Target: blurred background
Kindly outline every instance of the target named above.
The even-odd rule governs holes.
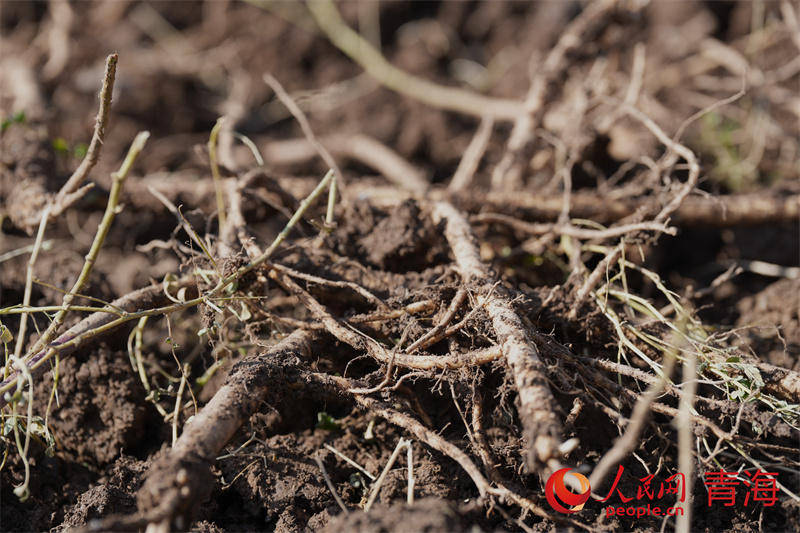
[[[124,200],[143,210],[137,224],[125,233],[127,253],[155,238],[168,237],[170,215],[145,189],[153,185],[176,202],[214,211],[206,142],[218,117],[228,117],[219,146],[224,175],[233,175],[257,164],[251,149],[241,139],[250,139],[272,173],[319,178],[327,169],[305,141],[299,126],[262,78],[270,72],[307,114],[314,132],[333,153],[349,180],[370,178],[387,185],[383,170],[370,156],[386,147],[414,166],[425,181],[447,185],[480,125],[482,110],[462,113],[441,110],[386,88],[332,43],[304,2],[283,1],[53,2],[1,2],[0,104],[5,129],[0,145],[8,186],[26,177],[19,157],[33,157],[50,190],[57,190],[85,153],[97,110],[97,96],[107,54],[119,52],[118,70],[104,152],[90,179],[105,187],[137,130],[149,129],[152,137],[136,165],[144,179],[130,181]],[[537,82],[541,82],[532,135],[518,153],[518,174],[510,188],[558,198],[564,169],[570,169],[573,191],[609,199],[665,198],[664,184],[653,164],[665,150],[642,125],[615,110],[619,102],[633,103],[669,135],[675,135],[698,155],[703,171],[698,187],[711,194],[799,192],[800,188],[800,23],[795,2],[653,2],[625,0],[585,20],[579,16],[592,2],[345,1],[335,4],[345,23],[396,67],[425,81],[500,98],[525,100]],[[800,251],[795,223],[771,228],[693,229],[690,239],[669,239],[651,259],[667,270],[675,287],[708,285],[731,260],[756,258],[781,265],[797,264]],[[495,120],[471,185],[488,191],[511,143],[512,121]],[[90,239],[78,229],[93,226],[105,199],[101,193],[87,198],[83,223],[71,214],[70,238]],[[115,282],[120,294],[148,280],[146,276],[123,274]],[[33,145],[24,129],[9,127],[20,120],[42,126]],[[743,284],[752,292],[763,289],[765,279],[757,276]],[[6,234],[26,234],[6,218],[3,223]],[[152,256],[137,252],[140,263],[153,262]],[[9,186],[0,187],[0,198],[10,198]],[[735,320],[735,316],[712,316],[714,320]]]
[[[176,170],[192,165],[186,145],[204,142],[217,117],[227,114],[236,130],[252,138],[260,148],[272,140],[298,138],[300,130],[261,78],[266,71],[273,74],[307,112],[318,135],[367,134],[423,168],[435,183],[450,178],[477,125],[477,118],[435,110],[384,88],[328,41],[302,2],[277,1],[141,2],[2,2],[0,20],[2,32],[2,89],[0,105],[6,118],[23,109],[29,117],[44,120],[66,156],[61,168],[68,169],[90,137],[104,58],[113,51],[121,54],[107,149],[99,170],[109,170],[138,130],[149,129],[154,136],[143,158],[148,169]],[[620,121],[611,125],[595,116],[597,96],[625,98],[638,45],[644,59],[637,105],[671,134],[692,114],[747,87],[746,95],[693,123],[687,135],[690,146],[714,164],[706,187],[737,191],[797,177],[797,136],[800,111],[797,10],[786,2],[629,2],[621,2],[609,20],[597,25],[570,50],[545,99],[542,127],[576,153],[576,186],[594,186],[598,175],[611,176],[623,162],[652,152],[656,142],[639,127]],[[569,24],[583,8],[583,2],[350,1],[337,4],[344,19],[398,68],[432,81],[497,96],[524,99],[532,79]],[[498,124],[481,171],[492,168],[504,151],[509,125]],[[545,152],[531,168],[528,183],[536,183],[535,174],[552,172],[554,145],[541,139],[537,150]],[[369,170],[355,166],[354,175]]]

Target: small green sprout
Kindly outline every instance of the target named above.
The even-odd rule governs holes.
[[[171,337],[167,337],[164,342],[169,345],[172,350],[177,350],[182,346]]]
[[[340,425],[337,423],[336,419],[331,416],[327,413],[323,411],[317,413],[317,421],[316,428],[325,430],[330,431],[337,431],[341,429]]]
[[[84,143],[78,143],[73,150],[73,154],[75,158],[79,159],[83,159],[86,155],[88,151],[88,146]]]
[[[0,127],[0,131],[4,132],[13,124],[23,124],[26,120],[26,116],[24,111],[19,111],[10,117],[4,119]]]
[[[69,152],[69,146],[66,140],[62,137],[58,137],[52,140],[52,145],[54,150],[62,155],[67,155]]]

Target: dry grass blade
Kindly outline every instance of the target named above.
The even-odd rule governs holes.
[[[360,133],[353,135],[330,135],[320,138],[319,142],[332,153],[340,157],[354,160],[376,170],[395,185],[416,195],[422,196],[430,185],[423,172],[403,158],[392,149],[374,138]],[[262,147],[267,160],[276,165],[289,165],[304,162],[319,154],[313,144],[304,138],[271,141]]]
[[[225,121],[225,117],[220,117],[215,124],[211,131],[207,145],[209,156],[209,162],[214,184],[218,218],[220,228],[223,228],[227,225],[225,220],[226,214],[225,204],[217,153],[217,142],[220,131]]]
[[[460,161],[457,169],[452,178],[448,187],[449,191],[454,192],[465,190],[470,186],[475,173],[486,150],[491,136],[494,125],[494,120],[490,117],[481,119],[480,124]]]

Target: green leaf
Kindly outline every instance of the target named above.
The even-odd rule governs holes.
[[[4,343],[8,343],[13,340],[13,336],[8,328],[0,322],[0,342]]]
[[[78,143],[74,148],[73,153],[75,157],[81,159],[85,157],[88,151],[88,146],[84,143]]]
[[[341,429],[340,425],[337,422],[332,416],[325,412],[317,412],[317,421],[316,428],[325,430],[330,431],[336,431]]]
[[[754,388],[758,390],[762,389],[765,385],[765,384],[758,369],[753,365],[742,365],[744,373],[749,379]]]
[[[67,141],[63,138],[59,137],[52,140],[52,145],[55,151],[65,155],[69,153],[69,147]]]
[[[15,124],[23,124],[26,120],[26,116],[24,111],[19,111],[10,117],[6,118],[2,121],[2,125],[0,131],[4,132],[10,125]]]

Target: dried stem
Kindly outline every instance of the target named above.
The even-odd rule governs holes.
[[[318,454],[314,454],[313,458],[317,464],[321,471],[325,482],[333,496],[337,504],[342,510],[344,514],[349,514],[348,510],[338,493],[330,478],[324,465]]]
[[[434,449],[448,456],[457,462],[473,481],[482,497],[486,496],[492,489],[490,484],[483,476],[478,468],[464,452],[413,418],[390,407],[384,403],[369,396],[357,395],[352,395],[353,400],[365,410],[409,431],[418,439]],[[360,387],[360,383],[344,378],[324,374],[308,373],[307,377],[321,384],[343,391],[349,391]]]
[[[477,386],[473,385],[472,398],[472,414],[471,418],[472,424],[472,433],[477,451],[491,481],[496,482],[500,479],[500,475],[496,468],[486,436],[483,425],[483,398]]]
[[[337,183],[344,189],[345,185],[344,177],[334,158],[326,148],[317,139],[305,114],[285,90],[278,80],[268,73],[263,76],[264,81],[271,87],[280,100],[300,125],[303,132],[306,138],[323,160],[328,167],[334,170],[336,176],[331,183],[331,187],[329,197],[329,207],[328,214],[326,218],[326,224],[333,225],[332,202],[335,200]]]
[[[669,138],[659,126],[655,122],[633,106],[623,103],[621,107],[626,113],[643,124],[654,136],[670,150],[684,158],[687,162],[689,166],[689,173],[686,182],[680,190],[660,212],[654,217],[654,222],[666,222],[669,218],[681,205],[686,198],[693,190],[697,183],[699,176],[700,168],[694,153],[682,144]]]
[[[568,523],[575,527],[591,531],[591,528],[575,520],[555,516],[501,484],[494,486],[486,479],[475,464],[466,453],[442,437],[436,432],[425,427],[422,423],[406,414],[398,411],[385,403],[368,396],[354,395],[353,399],[363,410],[380,417],[397,426],[407,430],[423,443],[456,461],[472,480],[482,498],[490,495],[506,501],[510,501],[541,517],[561,523]],[[337,376],[307,372],[302,373],[305,379],[345,393],[362,385],[358,382]]]
[[[623,245],[618,245],[600,261],[578,290],[575,297],[571,310],[568,316],[569,320],[575,320],[582,305],[589,295],[600,282],[604,275],[607,276],[609,268],[620,259],[623,251]]]
[[[464,354],[445,356],[418,356],[401,353],[390,353],[376,341],[358,331],[346,325],[332,316],[323,305],[291,279],[288,275],[271,270],[270,277],[275,280],[291,294],[295,295],[309,310],[314,318],[321,321],[325,327],[334,337],[360,351],[365,351],[376,360],[385,364],[393,364],[397,366],[419,370],[444,369],[452,369],[489,363],[502,357],[502,352],[498,346],[471,351]]]
[[[481,120],[480,124],[461,159],[459,165],[447,189],[452,192],[461,191],[467,189],[470,185],[488,145],[494,125],[494,120],[490,117],[486,117]]]
[[[206,294],[184,301],[165,306],[125,313],[117,319],[107,320],[107,314],[101,313],[102,317],[91,317],[95,322],[91,323],[87,322],[83,327],[75,331],[72,329],[60,337],[57,342],[26,358],[26,363],[31,373],[44,371],[39,369],[57,353],[67,350],[72,351],[79,345],[85,341],[112,330],[127,322],[147,316],[163,315],[192,307],[221,295],[229,285],[251,271],[265,263],[285,239],[310,206],[328,185],[333,177],[333,171],[329,171],[314,190],[301,202],[297,210],[284,228],[266,250],[259,256],[219,281],[217,285]],[[7,392],[16,384],[16,372],[0,384],[0,394]],[[8,402],[0,395],[0,408]],[[124,303],[135,303],[136,299],[132,298]]]
[[[446,312],[438,324],[421,337],[408,346],[407,352],[412,353],[417,349],[432,345],[442,338],[442,334],[450,323],[467,296],[467,289],[460,287],[453,298]]]
[[[114,301],[104,310],[95,312],[80,321],[56,339],[46,348],[26,358],[27,368],[34,377],[41,375],[48,367],[43,364],[57,353],[63,357],[71,353],[91,339],[96,338],[111,331],[130,320],[137,320],[143,317],[168,313],[189,307],[175,304],[165,307],[158,307],[170,302],[161,285],[155,285],[136,290]],[[0,383],[0,409],[8,403],[3,395],[15,387],[19,373],[18,371],[11,374]],[[172,283],[173,288],[193,287],[195,279],[185,278]],[[137,311],[144,308],[147,311]]]
[[[25,359],[29,360],[33,353],[41,349],[49,343],[55,335],[62,324],[73,300],[87,282],[106,237],[116,216],[121,191],[127,177],[136,159],[142,150],[149,137],[149,132],[144,131],[138,134],[132,143],[126,156],[119,170],[112,175],[113,180],[105,212],[99,225],[90,249],[87,255],[82,269],[72,288],[63,298],[62,307],[56,315],[50,325],[35,344]]]
[[[548,86],[569,65],[566,61],[567,53],[585,41],[580,37],[592,28],[602,23],[615,4],[614,0],[601,0],[589,4],[569,25],[562,33],[556,45],[551,50],[534,77],[520,113],[514,117],[514,126],[508,141],[504,155],[492,173],[492,188],[498,190],[515,190],[520,181],[522,169],[521,156],[526,144],[530,141],[539,121],[538,114],[544,105]]]
[[[760,194],[741,194],[709,198],[689,196],[672,212],[673,224],[686,227],[701,226],[724,227],[758,225],[779,222],[791,222],[800,219],[800,195],[792,194],[781,196]],[[451,198],[459,207],[473,211],[481,208],[507,214],[518,214],[520,210],[530,212],[539,220],[556,220],[562,210],[562,196],[544,196],[521,192],[491,192],[486,194],[459,195]],[[571,198],[571,217],[589,219],[599,223],[610,223],[626,218],[651,202],[647,199],[622,199],[608,198],[599,203],[596,194],[574,193]],[[437,199],[445,196],[431,195]]]
[[[383,55],[344,22],[333,2],[329,0],[312,1],[306,4],[319,26],[333,44],[363,68],[371,76],[387,87],[431,106],[478,117],[490,116],[499,121],[513,121],[524,111],[522,102],[485,96],[461,89],[441,86],[409,74],[395,67],[385,59]]]
[[[332,135],[323,137],[318,141],[330,152],[340,157],[354,160],[376,170],[395,185],[416,195],[423,195],[430,186],[425,174],[389,147],[370,136],[360,133],[352,135]],[[303,162],[315,157],[318,153],[314,146],[306,138],[299,139],[277,140],[271,141],[262,147],[266,158],[274,165],[285,165]]]
[[[398,443],[378,478],[373,485],[370,495],[364,508],[364,512],[369,512],[376,499],[380,489],[387,475],[400,453],[405,448],[410,448],[410,441],[401,438]],[[409,477],[409,481],[413,478]],[[412,486],[410,482],[408,486]]]
[[[678,430],[678,471],[685,475],[686,494],[693,494],[694,477],[693,442],[694,432],[691,417],[697,386],[697,374],[696,369],[697,359],[695,350],[688,350],[684,357],[682,374],[683,390],[679,404],[679,411],[676,423]],[[692,505],[682,502],[676,504],[683,507],[683,512],[678,515],[676,521],[676,533],[690,533],[691,527]]]
[[[79,166],[57,193],[54,203],[55,207],[50,216],[58,216],[63,210],[66,196],[77,190],[97,163],[105,137],[105,132],[108,121],[115,79],[118,56],[115,52],[107,57],[104,77],[100,94],[100,105],[96,120],[93,134],[86,155]]]
[[[529,223],[510,216],[494,213],[481,213],[471,218],[473,222],[490,223],[501,223],[526,234],[537,235],[543,235],[551,232],[556,234],[582,239],[602,240],[616,238],[640,231],[648,231],[659,232],[671,235],[677,234],[677,229],[657,222],[645,222],[615,226],[604,230],[583,228],[567,224]]]
[[[292,277],[324,286],[349,289],[363,297],[366,300],[376,306],[379,310],[386,311],[390,310],[386,303],[363,287],[355,283],[347,281],[336,281],[304,273],[276,263],[271,263],[270,268],[287,274]]]
[[[220,130],[225,122],[225,116],[218,119],[211,131],[207,145],[209,156],[209,162],[214,184],[217,207],[217,214],[219,223],[220,233],[226,225],[226,213],[224,197],[217,155],[217,142]]]
[[[41,248],[46,227],[52,206],[49,204],[44,208],[35,240],[28,263],[26,273],[26,280],[23,299],[22,306],[26,308],[30,305],[30,301],[32,288],[34,269]],[[27,327],[28,312],[23,312],[20,318],[20,323],[14,353],[14,357],[19,359],[25,344]],[[8,368],[6,365],[4,378],[8,377]]]
[[[116,72],[118,54],[112,54],[107,57],[105,71],[100,96],[100,104],[91,141],[84,159],[53,199],[45,207],[38,228],[36,239],[28,265],[23,303],[25,307],[29,306],[33,274],[33,270],[47,225],[50,219],[56,217],[79,197],[83,196],[90,187],[79,188],[98,161],[105,136],[105,131],[108,120]],[[18,358],[21,356],[24,345],[27,326],[27,314],[22,314],[14,355]],[[67,5],[67,10],[71,15],[71,11]]]

